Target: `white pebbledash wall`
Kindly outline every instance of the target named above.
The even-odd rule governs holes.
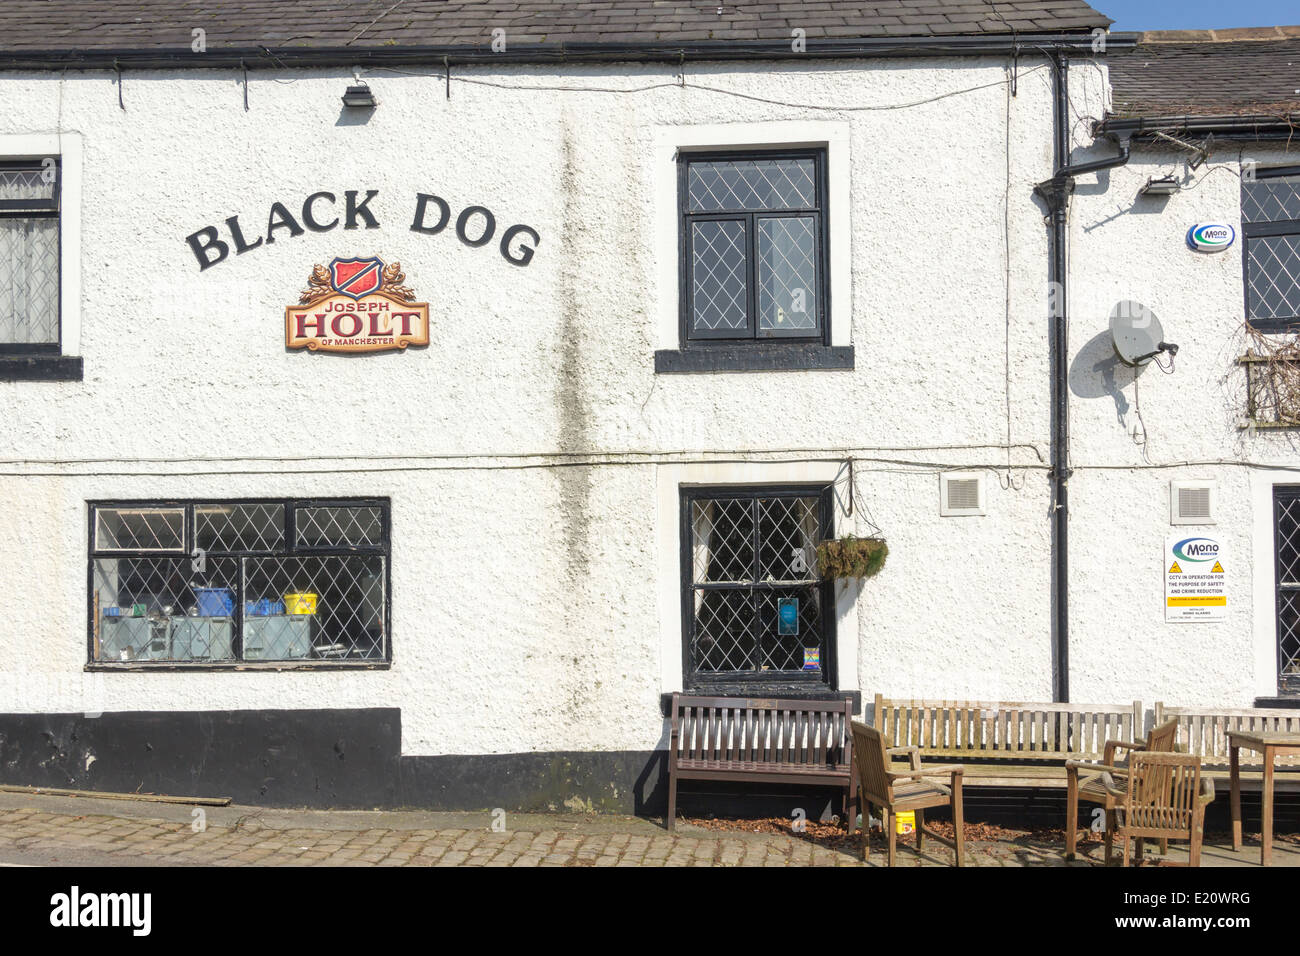
[[[1072,448],[1071,521],[1072,694],[1079,700],[1106,698],[1244,706],[1277,693],[1277,641],[1274,603],[1273,484],[1300,484],[1295,438],[1287,432],[1246,429],[1245,380],[1235,360],[1246,351],[1240,192],[1243,160],[1262,167],[1300,163],[1300,149],[1283,144],[1217,145],[1208,163],[1191,171],[1192,153],[1165,146],[1137,148],[1128,166],[1080,179],[1071,225]],[[1187,527],[1188,536],[1205,532],[1225,542],[1228,610],[1222,623],[1163,624],[1163,547],[1169,526],[1170,482],[1179,478],[1217,482],[1219,510],[1213,527]],[[1167,340],[1180,345],[1172,375],[1149,365],[1138,373],[1112,362],[1106,331],[1110,310],[1121,300],[1139,300],[1157,313]],[[1185,237],[1192,224],[1229,223],[1239,232],[1235,246],[1223,254],[1201,254],[1188,249]],[[1168,199],[1142,197],[1138,192],[1150,177],[1175,175],[1184,185]]]
[[[669,67],[457,69],[449,100],[442,79],[374,70],[367,77],[381,104],[365,123],[340,110],[347,71],[250,73],[247,111],[240,75],[228,72],[126,73],[122,111],[111,75],[9,75],[0,84],[0,151],[19,156],[34,135],[61,141],[80,234],[65,269],[80,266],[73,353],[85,357],[82,383],[0,383],[0,579],[8,596],[0,638],[0,712],[51,712],[400,706],[404,754],[479,754],[561,750],[645,750],[664,743],[658,696],[681,688],[677,490],[681,482],[836,480],[856,504],[836,530],[886,535],[892,555],[880,576],[839,596],[840,687],[893,695],[1051,700],[1047,231],[1031,186],[1052,175],[1050,74],[1025,60],[1011,99],[1004,62],[913,60],[687,68],[685,88]],[[392,498],[392,669],[366,672],[85,673],[87,499],[384,495]],[[704,145],[728,142],[829,142],[832,146],[835,338],[856,348],[854,371],[654,375],[654,350],[676,346],[673,229],[672,144]],[[1160,567],[1170,471],[1146,469],[1109,397],[1074,397],[1072,680],[1075,698],[1248,705],[1274,678],[1251,601],[1252,475],[1239,465],[1191,470],[1221,481],[1222,531],[1234,537],[1230,620],[1222,626],[1163,625]],[[1241,300],[1238,258],[1198,259],[1178,247],[1190,216],[1235,219],[1235,176],[1219,173],[1156,216],[1128,209],[1146,159],[1113,174],[1104,193],[1080,186],[1072,218],[1075,352],[1100,330],[1115,298],[1148,300],[1182,348],[1175,377],[1142,374],[1142,404],[1153,460],[1286,456],[1275,440],[1241,438],[1223,385]],[[314,264],[353,254],[399,262],[433,318],[430,348],[355,358],[285,351],[282,319]],[[251,239],[276,200],[295,211],[310,192],[377,189],[378,229],[287,235],[201,273],[184,237],[235,214]],[[492,209],[499,228],[526,222],[543,237],[529,267],[509,265],[495,249],[409,231],[417,191]],[[938,475],[953,468],[985,473],[987,516],[940,518]],[[1107,88],[1103,69],[1072,70],[1075,109],[1099,116]]]

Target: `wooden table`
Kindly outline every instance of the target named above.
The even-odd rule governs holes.
[[[1262,865],[1269,866],[1273,832],[1274,760],[1277,754],[1300,754],[1300,734],[1251,731],[1228,731],[1230,767],[1232,833],[1232,844],[1234,851],[1242,847],[1242,820],[1240,794],[1239,750],[1243,748],[1263,754],[1261,860]]]

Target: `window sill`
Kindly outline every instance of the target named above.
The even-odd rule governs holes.
[[[747,698],[752,699],[780,699],[814,701],[840,701],[852,697],[854,714],[862,714],[862,692],[857,690],[834,691],[822,685],[816,688],[799,688],[788,686],[780,687],[768,685],[743,687],[737,686],[699,687],[678,692],[686,695]],[[661,697],[661,712],[664,717],[671,715],[673,693],[663,693]]]
[[[64,356],[11,356],[0,355],[0,381],[83,381],[83,358]]]
[[[808,344],[765,343],[749,345],[729,346],[698,346],[677,350],[660,350],[655,352],[655,372],[659,374],[767,371],[833,370],[850,370],[854,368],[854,350],[852,346],[831,346]]]
[[[390,661],[322,662],[296,662],[292,661],[274,662],[195,662],[191,663],[134,661],[130,662],[90,662],[82,669],[87,672],[192,671],[212,672],[216,671],[237,672],[262,671],[270,672],[293,671],[360,670],[389,670],[392,665]]]

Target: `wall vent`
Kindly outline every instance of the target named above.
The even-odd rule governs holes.
[[[969,472],[954,472],[941,475],[941,493],[940,512],[941,516],[985,515],[985,492],[984,477],[981,473]]]
[[[1217,487],[1215,482],[1203,480],[1177,480],[1170,483],[1170,521],[1172,525],[1212,525],[1217,523]]]

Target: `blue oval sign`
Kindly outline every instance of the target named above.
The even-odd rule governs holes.
[[[1208,223],[1193,225],[1187,235],[1187,244],[1195,251],[1212,253],[1224,251],[1233,245],[1236,235],[1234,227],[1230,225],[1218,223]]]

